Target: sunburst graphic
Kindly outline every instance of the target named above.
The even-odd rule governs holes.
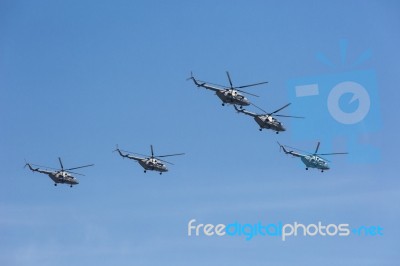
[[[367,49],[359,55],[355,61],[350,65],[351,68],[355,68],[358,67],[367,61],[372,57],[372,53],[371,49]],[[316,59],[323,64],[333,69],[337,68],[341,67],[333,62],[327,55],[321,52],[317,52],[316,55]],[[347,59],[348,41],[346,40],[341,40],[339,44],[340,46],[340,60],[341,66],[346,66],[347,64]]]
[[[316,59],[333,72],[320,75],[291,79],[287,81],[287,86],[291,100],[293,113],[300,114],[306,118],[301,121],[289,121],[288,130],[295,141],[322,141],[331,145],[339,138],[344,138],[350,155],[348,157],[349,161],[366,162],[378,161],[379,153],[372,141],[381,128],[381,124],[376,74],[373,69],[359,70],[361,65],[371,58],[371,49],[367,49],[362,52],[353,60],[349,60],[348,44],[347,40],[340,40],[339,45],[340,49],[337,58],[333,60],[325,54],[321,52],[316,53]],[[364,140],[360,142],[361,135]]]

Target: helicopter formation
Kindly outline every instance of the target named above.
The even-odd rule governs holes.
[[[277,134],[286,130],[282,122],[275,117],[298,118],[305,118],[301,116],[295,116],[276,114],[291,105],[291,102],[272,112],[268,112],[259,107],[247,99],[243,94],[247,94],[252,96],[259,97],[259,96],[239,89],[256,86],[268,83],[269,82],[262,82],[236,87],[233,86],[229,72],[226,72],[230,87],[199,80],[194,77],[192,72],[188,80],[192,80],[197,87],[202,87],[209,90],[215,91],[215,93],[222,101],[222,107],[226,104],[232,104],[237,113],[241,113],[246,115],[252,117],[259,126],[259,131],[266,129],[273,130]],[[300,157],[302,162],[306,165],[306,170],[313,168],[320,170],[323,172],[330,169],[327,159],[322,158],[321,155],[330,155],[349,154],[346,152],[342,152],[318,154],[318,150],[321,142],[318,142],[315,152],[311,153],[305,152],[305,154],[299,153],[292,150],[288,151],[285,147],[278,142],[280,149],[284,151],[285,154],[289,154],[295,157]],[[260,114],[245,110],[242,106],[249,106],[251,105],[264,112]],[[292,147],[286,146],[286,147],[290,148]]]
[[[222,106],[228,105],[232,105],[237,112],[252,117],[258,125],[261,132],[264,129],[269,129],[277,133],[286,131],[284,125],[275,117],[298,118],[305,118],[300,116],[282,115],[277,113],[291,105],[291,102],[272,112],[268,112],[257,106],[243,95],[246,94],[255,97],[259,97],[258,95],[244,91],[242,89],[261,85],[269,83],[267,81],[239,86],[233,86],[229,71],[225,71],[228,79],[229,86],[220,85],[213,83],[200,80],[195,78],[191,71],[191,76],[186,80],[192,80],[197,87],[213,91],[222,102]],[[184,155],[186,153],[179,153],[163,155],[154,155],[153,145],[150,145],[150,149],[151,155],[146,155],[119,149],[118,144],[115,150],[122,158],[127,158],[136,161],[144,170],[144,174],[148,171],[154,171],[161,174],[168,171],[166,164],[174,165],[162,158]],[[74,170],[94,166],[94,164],[91,164],[75,167],[65,169],[62,162],[61,158],[58,157],[60,168],[54,168],[28,163],[24,164],[33,172],[37,172],[43,174],[48,175],[55,185],[60,184],[66,184],[72,187],[79,184],[78,179],[73,175],[85,175],[71,171]],[[278,143],[279,147],[287,154],[300,158],[303,163],[306,167],[305,169],[314,168],[323,171],[330,169],[326,159],[320,156],[332,155],[349,154],[346,152],[324,153],[317,153],[321,142],[318,142],[314,153],[306,152]],[[262,111],[260,114],[246,110],[243,106],[249,106],[251,105]]]
[[[253,117],[254,119],[260,127],[259,130],[261,131],[264,129],[270,129],[278,133],[286,130],[282,123],[275,117],[279,116],[282,117],[301,118],[305,117],[292,116],[275,114],[277,113],[290,105],[292,103],[289,103],[284,106],[273,112],[269,113],[257,106],[245,97],[243,94],[247,94],[255,97],[259,97],[258,95],[247,92],[239,89],[256,86],[268,83],[267,81],[246,85],[234,87],[229,73],[227,70],[226,73],[230,86],[225,86],[199,80],[194,77],[192,72],[188,80],[193,80],[194,84],[198,87],[202,87],[209,90],[215,91],[215,93],[222,101],[222,106],[225,106],[225,104],[229,104],[233,105],[235,109],[238,113],[242,113],[249,116]],[[252,105],[263,112],[263,114],[257,114],[253,112],[248,111],[242,107],[244,106],[248,106]]]
[[[55,168],[28,163],[25,164],[25,167],[28,167],[32,172],[36,172],[48,175],[54,182],[54,186],[57,186],[57,184],[67,184],[71,187],[80,183],[77,178],[72,175],[79,175],[83,176],[85,175],[75,172],[70,171],[86,167],[95,166],[92,164],[76,167],[65,169],[64,168],[61,158],[59,157],[60,168]],[[165,155],[161,155],[155,156],[154,153],[153,147],[154,146],[150,145],[151,149],[151,156],[137,153],[134,153],[119,149],[117,144],[117,148],[113,151],[117,151],[121,157],[131,159],[137,161],[144,170],[144,174],[148,171],[152,171],[159,172],[160,176],[164,172],[168,172],[168,169],[165,164],[165,163],[173,165],[172,163],[160,158],[183,155],[186,153],[181,153]],[[137,157],[139,156],[145,156],[143,157]],[[40,167],[44,169],[38,168]]]

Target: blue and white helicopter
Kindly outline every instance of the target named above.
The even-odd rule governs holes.
[[[301,150],[284,145],[283,145],[278,142],[278,143],[280,147],[286,153],[284,154],[289,154],[296,157],[300,157],[301,161],[305,164],[307,170],[310,168],[315,168],[321,170],[321,172],[324,172],[324,170],[329,170],[330,168],[327,162],[328,160],[321,157],[319,156],[324,155],[322,156],[331,155],[335,155],[348,154],[347,152],[327,153],[318,153],[319,145],[320,147],[320,142],[318,142],[316,149],[314,153],[311,153],[305,152],[306,154],[299,153],[292,150],[288,150],[285,148],[294,149],[299,151]]]

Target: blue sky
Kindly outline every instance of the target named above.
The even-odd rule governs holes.
[[[395,108],[399,98],[400,38],[400,5],[395,1],[301,1],[192,1],[42,1],[0,1],[0,114],[1,132],[0,177],[0,265],[7,265],[196,265],[383,265],[396,265],[400,258],[397,248],[400,236],[395,224],[399,218],[400,185],[396,173],[399,128]],[[276,141],[312,151],[317,140],[296,141],[289,119],[284,119],[289,130],[277,136],[272,132],[261,132],[250,118],[235,113],[232,107],[222,107],[219,100],[212,92],[198,89],[187,78],[192,70],[200,79],[227,85],[225,71],[229,70],[234,84],[239,85],[267,80],[270,84],[250,89],[262,97],[253,99],[257,105],[272,111],[290,101],[287,83],[292,79],[353,71],[351,65],[341,65],[339,44],[344,38],[348,43],[348,61],[353,62],[368,48],[373,56],[356,70],[374,70],[376,75],[381,126],[379,132],[365,132],[380,152],[380,159],[373,163],[352,163],[341,157],[332,158],[332,169],[327,172],[305,171],[300,161],[280,154]],[[386,233],[382,237],[316,238],[294,238],[284,242],[274,238],[257,238],[247,241],[239,237],[187,237],[187,222],[193,218],[203,223],[262,222],[344,223],[383,226]],[[57,168],[57,156],[61,156],[66,167],[94,162],[95,166],[81,171],[86,174],[77,187],[54,186],[48,177],[23,169],[24,160]],[[112,151],[117,143],[123,148],[147,154],[151,143],[158,154],[185,152],[185,156],[170,159],[175,163],[167,174],[144,173],[137,163],[120,158]],[[323,152],[348,148],[341,135],[331,143],[321,143]],[[338,67],[333,69],[322,64],[314,56],[319,52],[326,54]],[[281,113],[296,115],[293,107]],[[320,130],[335,131],[329,127]]]

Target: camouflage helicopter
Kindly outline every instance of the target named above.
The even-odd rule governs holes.
[[[26,162],[25,167],[28,166],[30,170],[34,172],[38,172],[43,174],[47,174],[54,182],[54,186],[57,186],[58,183],[65,184],[69,184],[71,188],[74,185],[80,184],[79,183],[78,179],[73,176],[72,174],[84,176],[85,175],[78,173],[70,171],[73,170],[93,166],[94,164],[87,165],[76,167],[65,169],[64,168],[60,157],[58,157],[61,168],[59,169],[43,166],[27,163]],[[47,169],[52,169],[52,171],[45,169],[41,169],[38,167],[49,168]],[[36,167],[38,168],[33,168]]]
[[[300,157],[301,161],[305,164],[306,168],[304,169],[308,170],[310,168],[315,168],[321,170],[321,172],[324,172],[324,170],[329,170],[330,168],[327,162],[328,160],[321,157],[321,155],[335,155],[348,154],[347,152],[327,153],[318,153],[319,145],[320,147],[320,142],[317,143],[317,145],[316,149],[314,153],[311,153],[305,152],[305,154],[299,153],[292,150],[288,151],[285,147],[292,149],[298,150],[298,149],[283,145],[281,145],[278,141],[278,143],[280,147],[286,153],[284,154],[289,154],[296,157]],[[300,151],[303,152],[305,151]]]
[[[148,172],[146,170],[159,172],[160,176],[163,172],[168,172],[168,169],[164,163],[167,163],[172,165],[174,164],[159,158],[183,155],[186,153],[184,153],[173,154],[156,156],[154,154],[153,147],[154,146],[150,145],[151,149],[151,156],[135,153],[134,153],[124,150],[119,149],[117,144],[115,151],[117,151],[121,157],[130,159],[135,160],[144,168],[144,173]],[[145,157],[139,157],[135,155],[143,156]]]
[[[219,85],[208,82],[202,81],[195,78],[192,73],[189,79],[193,80],[193,81],[197,87],[201,87],[210,90],[214,91],[217,96],[219,97],[222,102],[222,106],[225,106],[225,104],[232,104],[237,105],[241,107],[250,105],[252,103],[242,94],[247,94],[256,97],[260,96],[240,90],[244,88],[265,84],[269,82],[261,82],[247,85],[239,86],[234,87],[230,76],[228,71],[226,72],[230,86]]]
[[[274,130],[277,135],[279,132],[286,131],[286,129],[283,125],[283,123],[276,119],[274,116],[286,117],[297,118],[303,118],[305,117],[293,116],[275,114],[277,113],[283,109],[289,106],[291,103],[289,103],[284,106],[273,112],[269,113],[257,106],[253,104],[252,105],[261,110],[265,113],[261,114],[258,114],[248,111],[244,109],[239,109],[235,104],[234,106],[235,110],[239,113],[242,113],[249,116],[252,116],[257,123],[260,127],[259,129],[261,132],[263,128],[268,129]]]

